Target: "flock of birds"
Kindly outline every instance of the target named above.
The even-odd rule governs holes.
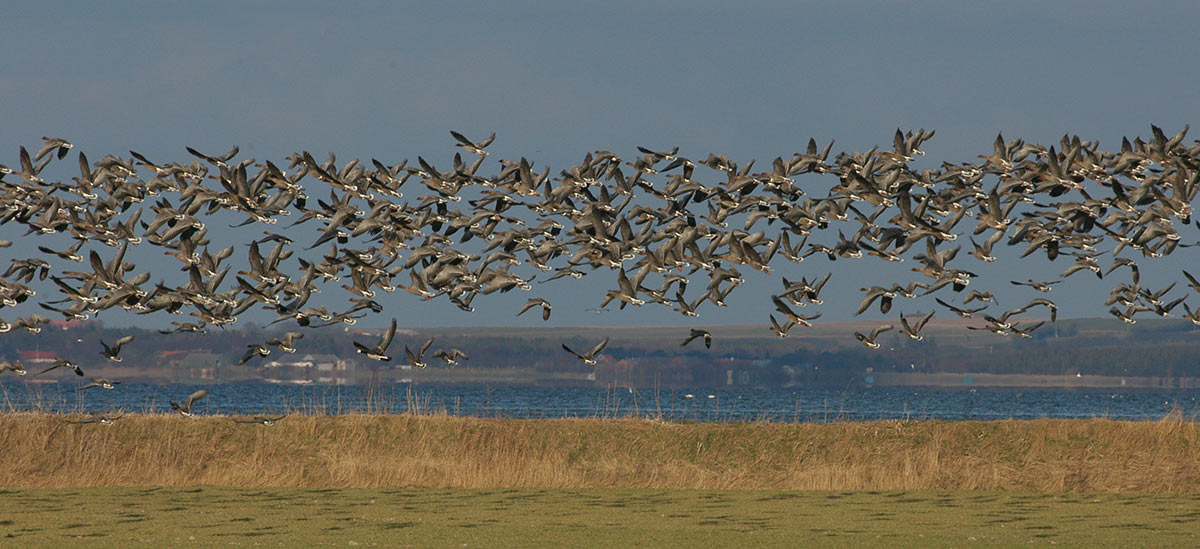
[[[970,328],[1029,338],[1044,320],[1019,316],[1035,309],[1056,320],[1058,306],[1044,296],[996,314],[993,292],[969,286],[976,274],[957,261],[961,249],[980,263],[993,263],[998,244],[1070,264],[1057,280],[1010,282],[1045,294],[1064,279],[1086,270],[1100,278],[1122,268],[1129,274],[1107,297],[1113,315],[1129,323],[1145,311],[1168,317],[1181,303],[1190,322],[1200,325],[1200,311],[1166,295],[1175,287],[1151,288],[1141,284],[1138,260],[1167,255],[1182,247],[1200,172],[1200,141],[1185,145],[1186,128],[1171,137],[1153,125],[1150,141],[1123,139],[1119,152],[1103,152],[1096,143],[1065,135],[1055,147],[996,138],[992,153],[969,162],[919,169],[911,166],[934,131],[896,132],[891,149],[836,153],[810,139],[805,151],[774,159],[765,170],[715,153],[697,161],[668,150],[641,148],[629,159],[608,151],[589,152],[580,163],[555,174],[527,159],[501,160],[494,176],[479,173],[495,135],[476,141],[451,131],[462,152],[440,169],[419,156],[416,162],[318,160],[308,152],[294,153],[282,167],[269,160],[237,159],[239,148],[214,156],[189,148],[189,162],[156,162],[137,152],[91,161],[78,151],[78,175],[67,181],[46,181],[42,170],[72,154],[72,143],[48,137],[34,155],[22,147],[16,169],[0,164],[0,225],[21,225],[27,237],[71,239],[59,246],[39,245],[35,257],[11,258],[0,277],[0,308],[18,306],[38,293],[28,285],[48,279],[59,295],[36,305],[64,319],[81,319],[117,307],[133,313],[191,316],[163,332],[198,332],[229,325],[249,310],[262,308],[298,330],[355,321],[385,311],[380,294],[402,290],[423,299],[443,299],[468,312],[476,296],[532,289],[534,284],[601,271],[615,273],[616,287],[606,293],[597,311],[655,304],[695,318],[705,306],[721,307],[744,279],[740,268],[772,273],[772,260],[801,263],[813,255],[839,260],[913,261],[917,280],[864,288],[857,314],[876,308],[886,316],[897,300],[931,295],[944,311],[984,322]],[[771,296],[770,328],[780,338],[822,316],[796,312],[807,305],[819,305],[828,275],[781,279],[782,290]],[[187,282],[172,285],[126,260],[129,246],[153,246],[176,260]],[[263,230],[243,245],[220,246],[209,239],[207,224],[219,219]],[[304,331],[291,331],[248,348],[238,365],[277,350],[293,353]],[[352,343],[370,360],[388,362],[396,319],[377,341]],[[935,312],[899,316],[900,333],[916,341]],[[345,309],[314,305],[309,298],[331,286],[347,292]],[[0,332],[23,329],[36,333],[50,318],[32,314],[0,325]],[[404,361],[425,368],[431,338],[414,351],[405,346]],[[128,336],[102,345],[101,355],[117,363]],[[516,314],[540,308],[544,321],[551,317],[551,302],[534,296]],[[879,348],[878,337],[895,323],[855,335],[866,347]],[[593,365],[608,339],[582,353],[562,347],[587,365]],[[459,349],[439,349],[433,355],[450,365],[469,357]],[[44,372],[64,367],[85,375],[74,361],[60,357]],[[693,328],[682,345],[701,338],[710,347],[713,334]],[[186,416],[203,391],[172,407]],[[797,178],[807,174],[829,178],[830,184],[801,184]],[[26,372],[20,361],[2,361],[0,371]],[[116,386],[114,381],[95,377],[85,388]],[[245,258],[244,269],[231,273],[234,255]],[[1200,283],[1185,271],[1190,288],[1200,292]],[[533,275],[516,271],[521,264],[537,270]],[[316,229],[305,238],[301,224]]]

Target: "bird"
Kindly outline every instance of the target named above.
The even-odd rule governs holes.
[[[569,348],[566,344],[562,344],[562,348],[582,361],[585,365],[592,366],[596,365],[597,362],[595,356],[609,343],[609,338],[605,338],[605,339],[593,347],[585,353],[581,354]]]
[[[286,414],[278,417],[260,416],[256,416],[249,418],[233,418],[233,421],[237,423],[258,424],[266,426],[273,426],[278,421],[286,417]]]
[[[6,371],[10,371],[19,376],[23,376],[27,374],[27,370],[21,362],[20,360],[14,361],[2,360],[4,361],[0,361],[0,373]]]
[[[1044,282],[1028,279],[1026,282],[1010,281],[1012,285],[1022,285],[1029,286],[1038,291],[1045,293],[1050,291],[1052,285],[1062,282],[1061,280],[1046,281]]]
[[[56,357],[52,365],[35,375],[40,375],[55,369],[62,367],[69,368],[78,376],[84,376],[84,372],[79,365],[68,359]]]
[[[397,321],[393,318],[389,327],[380,340],[375,346],[369,347],[356,341],[352,342],[358,353],[364,354],[371,359],[386,362],[390,361],[391,357],[386,354],[395,334],[397,325]]]
[[[133,341],[135,336],[131,335],[127,335],[115,340],[111,346],[107,344],[102,340],[100,342],[103,348],[103,349],[100,353],[112,362],[118,363],[122,361],[122,357],[118,356],[123,346]]]
[[[691,329],[689,335],[679,346],[685,346],[696,338],[702,337],[706,348],[711,348],[712,340],[712,336],[707,330],[699,329]]]
[[[418,368],[424,368],[428,365],[424,361],[424,354],[434,341],[434,338],[429,338],[423,343],[415,354],[411,351],[407,345],[405,347],[405,361],[411,365]]]
[[[286,332],[282,338],[276,337],[272,337],[266,340],[265,344],[273,346],[285,352],[290,353],[296,352],[296,348],[293,341],[304,338],[304,334],[299,332]]]
[[[855,332],[855,337],[864,345],[873,349],[878,349],[881,345],[875,341],[877,337],[880,333],[894,329],[894,325],[886,325],[875,328],[869,335],[865,335],[859,332]]]
[[[536,306],[541,306],[542,310],[542,316],[543,320],[549,320],[551,313],[551,304],[546,300],[542,298],[530,298],[527,302],[517,314],[516,316],[519,316],[528,310]]]
[[[74,424],[84,424],[99,423],[103,425],[113,425],[117,420],[121,419],[124,415],[110,415],[93,412],[87,417],[81,420],[68,420],[67,423]]]
[[[919,333],[924,326],[933,316],[935,312],[931,311],[910,325],[908,318],[901,314],[900,318],[902,326],[901,333],[913,340],[920,341],[925,337]]]
[[[77,390],[80,391],[95,387],[99,387],[108,390],[114,389],[116,385],[120,384],[121,382],[112,380],[105,378],[91,378],[91,383],[84,385]]]
[[[493,133],[488,137],[478,142],[473,142],[461,134],[453,130],[449,132],[459,143],[457,146],[482,157],[488,156],[488,152],[484,149],[494,141],[497,134]]]
[[[258,344],[248,344],[247,349],[241,357],[236,363],[236,365],[244,365],[250,360],[259,356],[267,356],[270,354],[271,350],[264,345]]]
[[[200,389],[191,394],[181,403],[173,401],[170,402],[171,409],[178,412],[185,417],[193,417],[192,406],[198,401],[206,397],[209,392],[205,389]]]
[[[469,359],[469,356],[464,352],[455,348],[453,348],[448,351],[440,349],[434,352],[434,356],[443,360],[446,364],[451,366],[458,365],[458,359]]]

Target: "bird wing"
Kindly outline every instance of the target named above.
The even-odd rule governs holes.
[[[208,393],[206,389],[201,389],[188,396],[184,404],[183,408],[190,410],[191,406],[197,401],[202,399],[206,397]]]
[[[603,341],[598,344],[589,351],[588,356],[594,357],[598,353],[606,346],[609,341],[609,338],[605,338]]]
[[[381,339],[377,349],[381,352],[385,351],[391,343],[394,337],[396,331],[397,323],[395,318],[393,318],[388,330]]]
[[[431,337],[420,347],[416,357],[421,358],[424,354],[434,341],[434,338]]]

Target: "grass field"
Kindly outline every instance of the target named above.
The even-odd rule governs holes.
[[[52,546],[208,545],[469,546],[852,546],[995,546],[1067,544],[1093,546],[1194,546],[1199,543],[1200,495],[1073,495],[959,491],[863,492],[718,491],[639,489],[527,490],[351,489],[247,489],[198,487],[194,488],[146,488],[37,489],[0,492],[5,515],[0,521],[0,539],[13,544]]]
[[[1151,422],[1124,422],[1099,419],[974,422],[913,421],[841,422],[827,424],[677,423],[636,419],[521,420],[430,415],[295,415],[272,426],[236,423],[228,417],[130,414],[111,426],[69,423],[73,415],[0,413],[0,446],[5,452],[0,471],[0,538],[42,546],[70,544],[113,546],[195,543],[295,545],[641,546],[828,545],[1010,545],[1030,543],[1186,546],[1200,545],[1200,425],[1175,415]]]
[[[4,448],[4,467],[0,467],[0,488],[63,488],[97,486],[227,486],[231,487],[540,489],[631,488],[763,490],[992,490],[1089,493],[1200,493],[1200,424],[1174,416],[1146,422],[1104,420],[906,421],[840,422],[825,424],[739,423],[678,423],[637,419],[555,419],[525,420],[424,415],[291,415],[271,427],[233,422],[230,417],[129,414],[113,425],[69,423],[71,416],[31,413],[0,414],[0,448]]]

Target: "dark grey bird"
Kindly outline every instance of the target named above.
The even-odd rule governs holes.
[[[79,376],[84,376],[84,372],[79,365],[67,359],[59,357],[56,358],[52,365],[35,375],[40,375],[55,369],[62,367],[68,368],[74,371]]]
[[[282,338],[278,337],[272,337],[266,340],[265,344],[273,346],[285,352],[290,353],[296,352],[296,348],[294,345],[294,341],[303,338],[303,333],[295,332],[286,332]]]
[[[585,353],[581,354],[569,348],[566,344],[562,344],[563,349],[575,356],[585,364],[593,367],[597,362],[595,358],[597,354],[606,346],[609,341],[609,337],[605,339]]]
[[[459,359],[467,360],[470,357],[466,353],[456,348],[452,348],[448,351],[441,349],[435,351],[434,356],[444,361],[448,365],[453,366],[459,364]]]
[[[424,359],[424,354],[432,344],[434,342],[434,338],[428,338],[421,346],[415,354],[411,351],[407,345],[405,347],[405,361],[411,365],[418,368],[425,368],[427,365]]]
[[[173,401],[170,401],[171,409],[178,412],[185,417],[192,417],[194,414],[192,410],[193,405],[198,401],[206,397],[208,393],[206,389],[200,389],[187,397],[182,403]]]
[[[256,424],[260,424],[266,426],[273,426],[278,421],[286,417],[286,414],[278,417],[260,416],[256,416],[249,418],[233,418],[233,421],[237,423]]]
[[[855,337],[864,345],[873,349],[878,349],[881,345],[876,340],[876,339],[880,333],[894,329],[894,325],[886,325],[875,328],[869,335],[865,335],[859,332],[855,332]]]
[[[356,341],[352,342],[357,352],[365,354],[368,358],[385,362],[391,361],[391,357],[387,353],[387,349],[390,345],[394,337],[397,327],[397,323],[396,319],[392,319],[390,326],[375,346],[369,347]]]
[[[123,346],[133,341],[135,336],[131,335],[127,335],[115,340],[111,346],[100,340],[103,350],[99,352],[111,362],[118,363],[122,361],[122,357],[118,356]]]
[[[493,133],[488,137],[483,140],[476,142],[471,141],[461,134],[453,130],[449,132],[459,143],[457,146],[481,157],[486,157],[489,153],[484,149],[494,141],[497,134]]]
[[[1063,282],[1060,280],[1047,281],[1043,282],[1029,279],[1026,282],[1010,281],[1011,284],[1029,286],[1036,290],[1044,293],[1052,290],[1051,286]]]
[[[711,334],[707,330],[699,329],[691,329],[689,335],[680,345],[685,346],[695,339],[702,337],[706,348],[711,348],[712,340]]]
[[[23,376],[27,374],[27,370],[21,362],[20,360],[14,361],[2,360],[4,361],[0,361],[0,373],[6,371],[10,371],[19,376]]]
[[[124,416],[122,415],[110,415],[93,412],[87,417],[81,420],[68,420],[67,423],[74,424],[86,424],[99,423],[103,425],[111,425]]]
[[[112,380],[105,378],[91,378],[91,382],[79,388],[78,391],[89,389],[95,387],[99,387],[108,390],[113,390],[115,386],[120,384],[121,382]]]
[[[261,356],[266,356],[270,354],[271,350],[264,345],[260,344],[248,344],[247,349],[241,357],[236,363],[236,365],[244,365],[254,358]]]
[[[543,320],[549,320],[551,313],[551,304],[546,300],[542,298],[530,298],[527,302],[517,314],[516,316],[519,316],[528,310],[536,306],[541,306],[542,310],[542,316]]]
[[[932,317],[935,312],[931,311],[913,323],[909,324],[909,319],[902,314],[900,315],[902,327],[901,333],[913,340],[919,341],[925,338],[919,332]]]

